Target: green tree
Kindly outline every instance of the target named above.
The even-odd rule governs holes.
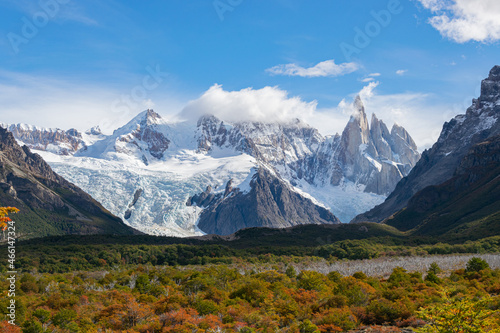
[[[480,258],[474,257],[468,261],[466,268],[466,272],[468,273],[475,272],[479,272],[482,270],[487,269],[489,268],[489,264],[484,260]]]
[[[320,333],[320,332],[317,326],[312,323],[311,321],[306,319],[306,320],[300,323],[299,328],[300,332],[303,333]]]

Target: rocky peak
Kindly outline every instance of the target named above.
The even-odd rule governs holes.
[[[424,188],[440,184],[450,179],[453,175],[461,160],[467,153],[472,146],[500,134],[500,122],[498,121],[500,113],[500,66],[495,66],[490,72],[489,77],[482,81],[481,96],[473,101],[473,105],[468,109],[466,115],[459,115],[444,124],[439,138],[432,148],[424,152],[421,158],[406,178],[400,182],[384,203],[357,217],[354,222],[369,221],[378,222],[382,221],[398,211],[406,207],[410,198]],[[394,140],[399,140],[398,149],[416,149],[416,145],[403,128],[395,125],[390,133]]]
[[[416,144],[410,135],[406,130],[405,128],[395,123],[392,128],[391,131],[391,135],[394,141],[397,141],[397,139],[401,139],[408,147],[415,151],[417,151],[418,148]]]
[[[164,122],[163,118],[157,113],[152,109],[147,109],[147,110],[143,112],[144,118],[145,119],[141,122],[141,126],[145,121],[145,125],[149,126],[151,125],[160,124]]]
[[[369,126],[363,103],[358,95],[353,104],[355,111],[342,134],[338,156],[338,160],[344,177],[348,180],[359,184],[366,185],[365,191],[388,195],[394,188],[397,182],[407,174],[419,159],[420,155],[413,140],[404,128],[395,125],[390,133],[384,122],[378,119],[376,115],[372,115],[371,126]],[[332,174],[332,184],[338,183],[341,178],[337,172]]]
[[[86,147],[86,145],[82,138],[82,134],[74,128],[66,131],[56,128],[43,128],[25,124],[13,124],[6,127],[14,136],[17,140],[26,145],[31,149],[46,151],[62,155],[70,155],[81,149]]]
[[[250,184],[251,190],[247,192],[238,190],[230,185],[232,195],[228,195],[227,187],[224,194],[220,193],[215,196],[202,193],[188,199],[188,205],[192,204],[205,208],[199,217],[198,228],[209,234],[229,235],[241,229],[255,227],[284,228],[306,224],[339,224],[340,222],[329,210],[314,203],[296,192],[284,181],[277,175],[264,168],[259,168],[253,176]]]
[[[479,97],[479,101],[484,103],[485,102],[495,102],[499,99],[500,93],[500,66],[496,66],[491,69],[488,78],[482,81],[481,88],[481,96]]]
[[[86,131],[85,134],[90,135],[92,135],[99,136],[103,134],[101,130],[99,125],[97,125]]]
[[[389,131],[387,127],[383,121],[378,119],[376,115],[372,114],[370,129],[371,139],[375,147],[376,151],[379,156],[384,157],[388,159],[392,159],[392,149],[391,145],[392,143],[392,139]]]

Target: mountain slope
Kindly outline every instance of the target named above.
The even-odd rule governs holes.
[[[429,150],[425,151],[419,161],[407,177],[402,179],[385,202],[369,211],[356,217],[352,222],[381,222],[400,210],[406,207],[413,195],[429,186],[438,185],[452,178],[460,162],[473,146],[490,138],[500,134],[500,124],[498,120],[500,115],[500,66],[495,66],[490,72],[489,77],[482,82],[481,89],[481,95],[478,99],[474,99],[472,105],[467,111],[465,115],[459,115],[450,121],[444,124],[443,129],[437,143]]]
[[[472,147],[460,162],[453,178],[439,185],[426,187],[411,198],[407,207],[385,222],[390,225],[404,231],[412,229],[412,234],[421,235],[430,235],[458,239],[476,239],[500,234],[500,178],[500,136],[495,136]]]
[[[247,189],[233,188],[231,182],[227,184],[224,192],[216,195],[212,194],[210,188],[199,195],[193,197],[188,200],[188,205],[197,205],[204,208],[200,216],[198,226],[201,230],[208,234],[229,235],[239,230],[253,227],[284,228],[307,224],[337,224],[341,223],[330,211],[317,205],[295,191],[275,174],[261,166],[248,181]]]
[[[87,194],[52,171],[50,167],[39,155],[31,153],[28,147],[20,147],[16,142],[12,134],[0,127],[0,203],[4,206],[15,206],[22,211],[15,216],[17,229],[21,235],[27,237],[68,234],[115,234],[130,235],[138,232],[127,226],[118,218],[112,215]]]

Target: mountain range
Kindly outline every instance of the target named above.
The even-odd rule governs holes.
[[[65,180],[64,178],[53,172],[49,165],[38,155],[32,153],[28,147],[18,145],[13,135],[3,128],[0,128],[0,202],[5,206],[14,206],[20,209],[20,213],[15,216],[17,237],[38,237],[50,235],[79,234],[103,234],[132,235],[141,233],[125,225],[121,219],[113,215],[81,189]]]
[[[500,132],[500,66],[495,66],[490,72],[488,78],[482,81],[480,98],[474,99],[464,115],[458,115],[444,125],[438,141],[431,148],[423,153],[421,158],[408,176],[401,180],[388,198],[381,204],[355,218],[352,222],[383,222],[404,230],[410,230],[417,233],[443,234],[444,232],[465,233],[463,227],[472,228],[474,223],[484,227],[487,222],[498,228],[500,205],[498,184],[499,178],[499,158],[498,143]]]
[[[148,234],[179,236],[193,236],[207,233],[230,234],[242,228],[263,226],[281,228],[304,224],[336,224],[349,221],[357,215],[384,201],[399,181],[409,173],[420,157],[414,142],[406,130],[396,124],[390,129],[373,114],[370,125],[362,101],[358,96],[354,103],[355,111],[341,135],[324,137],[315,129],[298,119],[280,123],[248,122],[227,122],[212,115],[204,115],[196,121],[169,122],[152,110],[146,110],[110,135],[103,135],[98,126],[83,133],[73,130],[47,129],[29,125],[4,125],[15,137],[19,143],[37,151],[59,174],[83,189],[110,211],[131,226]]]
[[[212,115],[205,115],[194,121],[169,122],[152,110],[146,110],[110,135],[104,135],[97,126],[83,133],[76,130],[47,129],[23,124],[3,125],[0,134],[0,192],[2,204],[19,206],[26,215],[20,219],[30,227],[26,229],[39,234],[91,233],[133,234],[133,228],[148,234],[176,236],[198,236],[206,234],[231,235],[241,230],[255,227],[288,228],[303,225],[337,225],[343,222],[373,222],[385,224],[409,235],[436,236],[444,239],[465,240],[500,234],[500,175],[500,66],[495,66],[481,85],[481,95],[466,112],[445,123],[438,141],[420,156],[413,140],[405,129],[395,123],[391,130],[373,114],[369,124],[363,103],[358,96],[354,102],[354,112],[341,135],[324,137],[315,129],[298,119],[277,123],[249,122],[227,122]]]

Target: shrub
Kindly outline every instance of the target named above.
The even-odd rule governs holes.
[[[360,271],[361,272],[357,272],[352,275],[355,278],[359,280],[366,280],[367,278],[366,274]]]
[[[318,327],[315,325],[309,320],[306,320],[299,324],[299,329],[301,333],[319,333]]]
[[[298,275],[297,287],[302,288],[306,290],[312,290],[321,291],[326,288],[326,278],[323,274],[313,271],[303,271]]]
[[[466,272],[469,273],[475,272],[479,272],[482,270],[487,269],[489,268],[489,264],[484,260],[480,258],[474,257],[469,260],[466,267]]]
[[[198,312],[200,315],[204,316],[210,314],[216,314],[218,311],[218,307],[216,303],[210,300],[202,300],[198,302],[197,302],[195,306],[195,308]]]
[[[421,310],[417,312],[418,316],[429,324],[416,331],[420,333],[446,333],[461,332],[478,333],[487,332],[494,328],[498,328],[497,324],[493,321],[492,317],[495,312],[488,309],[488,304],[492,301],[489,296],[483,298],[477,301],[469,298],[450,298],[449,294],[443,291],[442,296],[443,302]]]
[[[436,284],[441,284],[441,280],[434,272],[430,271],[427,275],[425,279],[426,282],[428,282]]]

